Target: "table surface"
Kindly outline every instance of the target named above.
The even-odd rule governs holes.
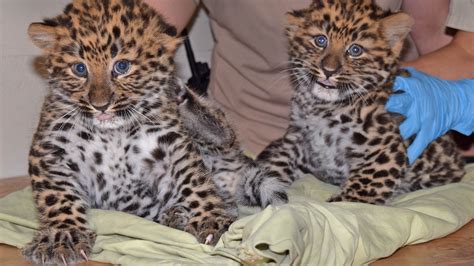
[[[459,230],[445,237],[420,244],[408,246],[401,248],[389,257],[376,261],[370,265],[374,266],[399,265],[409,266],[412,265],[474,265],[474,219]],[[0,244],[0,266],[5,265],[25,266],[34,264],[26,262],[21,256],[18,249],[10,246]],[[0,198],[12,192],[23,188],[29,185],[29,179],[25,177],[12,178],[0,180]],[[97,266],[111,265],[90,261],[89,262],[78,265]]]

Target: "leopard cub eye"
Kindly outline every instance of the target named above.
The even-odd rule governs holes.
[[[364,49],[359,45],[355,44],[353,44],[348,48],[347,52],[350,56],[355,57],[356,57],[360,56],[363,52]]]
[[[87,75],[87,68],[85,64],[83,63],[74,63],[71,68],[73,73],[77,76],[82,77],[88,76]]]
[[[113,67],[113,71],[115,75],[122,75],[128,73],[128,72],[130,68],[130,61],[126,60],[120,60],[116,62]]]
[[[322,35],[317,35],[316,37],[315,35],[313,42],[314,40],[314,43],[317,47],[324,48],[327,46],[328,41],[326,36]]]

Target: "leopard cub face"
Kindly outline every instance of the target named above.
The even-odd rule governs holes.
[[[309,90],[315,96],[323,100],[333,102],[357,98],[384,85],[394,72],[396,67],[404,39],[413,24],[413,20],[407,15],[403,13],[391,14],[374,7],[373,1],[336,1],[332,4],[328,1],[314,1],[309,8],[292,12],[288,14],[289,24],[287,32],[289,38],[291,63],[294,70],[296,83]]]
[[[77,122],[105,129],[112,129],[137,124],[140,120],[147,119],[143,115],[153,108],[149,101],[156,97],[158,88],[171,82],[175,70],[173,60],[175,50],[180,41],[176,36],[176,30],[170,26],[153,10],[140,2],[128,1],[121,2],[115,1],[75,1],[66,7],[62,14],[52,19],[48,19],[41,23],[32,23],[27,31],[33,42],[47,54],[46,66],[49,76],[49,83],[53,93],[57,99],[57,108],[74,117]]]

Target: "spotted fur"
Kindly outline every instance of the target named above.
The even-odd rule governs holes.
[[[192,91],[185,88],[179,93],[180,111],[183,120],[183,124],[196,144],[204,160],[206,166],[213,175],[214,181],[221,191],[226,191],[230,197],[240,204],[265,207],[271,203],[276,204],[280,204],[286,202],[287,198],[285,193],[279,193],[282,189],[280,180],[265,169],[256,164],[252,159],[245,155],[236,137],[236,134],[232,126],[227,120],[224,113],[209,99],[198,96]]]
[[[399,69],[398,64],[405,37],[409,32],[414,21],[406,14],[385,12],[368,0],[343,1],[329,1],[315,0],[308,8],[291,12],[288,16],[290,24],[287,31],[292,75],[295,87],[291,112],[291,121],[285,136],[271,143],[257,158],[258,163],[282,179],[286,187],[305,173],[309,173],[321,180],[341,187],[342,193],[332,196],[328,201],[352,201],[376,204],[385,204],[397,194],[459,181],[464,174],[462,161],[452,141],[446,135],[433,142],[413,165],[408,165],[406,149],[410,143],[402,140],[399,130],[400,117],[385,110],[384,106],[390,94],[394,79]]]
[[[23,255],[32,262],[50,264],[77,263],[87,258],[95,241],[95,234],[87,225],[87,209],[98,208],[128,212],[192,234],[201,242],[215,243],[237,215],[237,208],[231,198],[214,183],[199,151],[183,124],[176,99],[174,53],[180,42],[175,29],[166,23],[159,14],[141,1],[119,0],[96,1],[90,0],[77,0],[65,7],[62,15],[29,26],[28,32],[33,42],[45,52],[50,91],[45,100],[29,157],[29,171],[40,224],[39,231],[31,242],[22,249]]]

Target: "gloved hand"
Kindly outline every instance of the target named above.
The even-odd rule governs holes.
[[[414,162],[431,142],[451,129],[455,130],[466,135],[470,135],[474,130],[474,79],[468,79],[456,81],[449,81],[430,76],[413,68],[406,68],[412,76],[408,78],[402,77],[397,77],[395,81],[394,91],[404,91],[405,93],[391,95],[386,105],[386,109],[390,112],[400,113],[406,117],[405,121],[400,125],[400,131],[403,138],[406,139],[416,134],[416,138],[408,149],[408,156],[410,164]]]

